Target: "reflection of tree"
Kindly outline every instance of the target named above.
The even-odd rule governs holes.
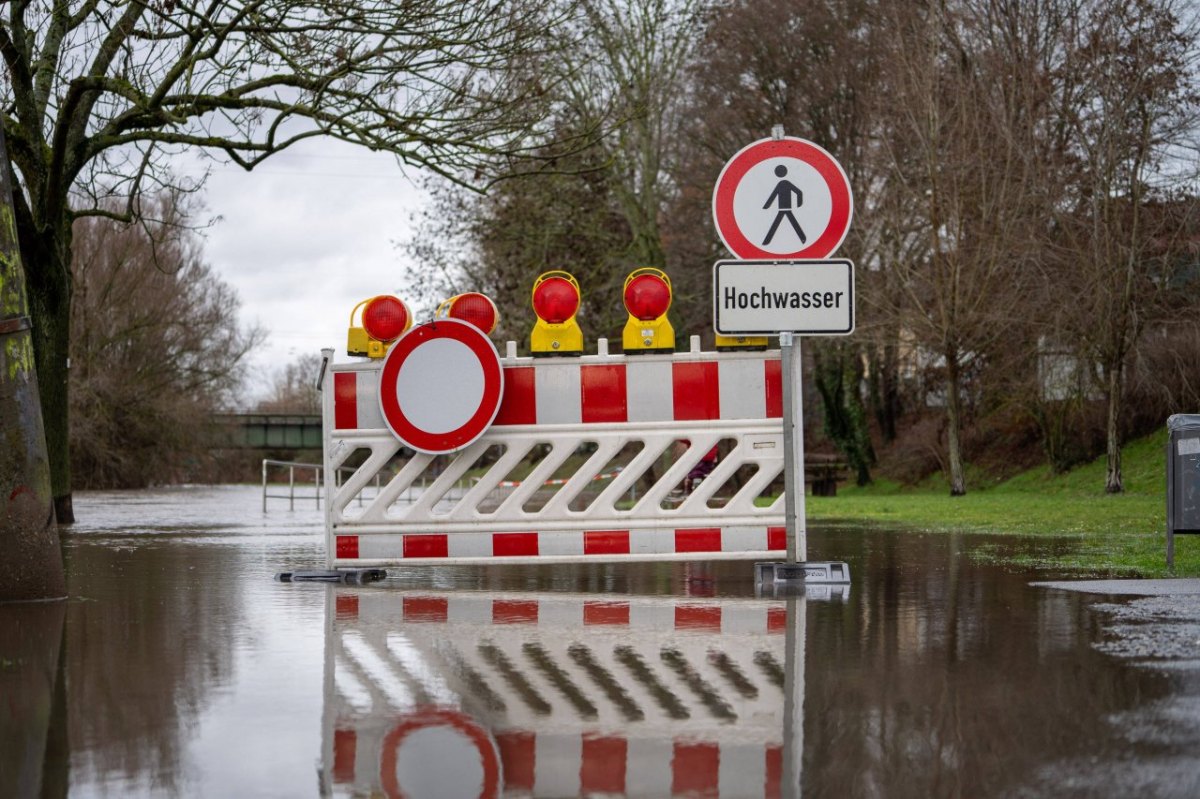
[[[243,601],[238,592],[229,590],[229,582],[208,579],[206,574],[234,568],[235,551],[219,547],[143,545],[128,549],[77,541],[66,550],[71,601],[67,619],[66,664],[69,703],[68,720],[74,769],[81,769],[87,782],[109,782],[118,777],[168,794],[176,792],[183,740],[210,700],[211,689],[231,682],[238,630],[243,626]]]
[[[874,536],[857,570],[850,604],[809,603],[804,788],[807,795],[995,795],[1018,789],[1037,769],[1065,756],[1094,754],[1108,715],[1167,692],[1163,676],[1118,666],[1092,649],[1090,615],[1082,598],[1029,588],[1027,575],[984,572],[960,551],[961,540],[946,536],[897,535]],[[846,544],[825,547],[846,552],[852,544]]]

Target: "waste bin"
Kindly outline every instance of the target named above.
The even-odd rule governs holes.
[[[1200,415],[1190,414],[1178,414],[1170,417],[1167,422],[1168,433],[1167,452],[1167,566],[1172,569],[1174,558],[1174,536],[1178,534],[1200,534]]]

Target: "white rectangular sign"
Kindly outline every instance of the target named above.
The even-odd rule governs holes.
[[[806,335],[848,335],[854,330],[854,282],[852,261],[844,259],[824,260],[758,261],[718,261],[714,266],[714,326],[717,333],[723,335],[776,335],[782,331]]]

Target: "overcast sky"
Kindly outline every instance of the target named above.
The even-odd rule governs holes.
[[[411,237],[413,215],[426,199],[416,185],[421,173],[414,168],[402,170],[390,156],[330,140],[312,140],[268,159],[250,174],[233,165],[215,165],[204,194],[209,212],[222,218],[205,232],[205,257],[240,296],[244,323],[259,322],[269,337],[253,356],[251,389],[258,395],[270,384],[271,372],[302,354],[334,346],[338,359],[344,361],[348,315],[357,301],[382,293],[396,292],[404,296],[402,281],[405,253],[394,244]]]

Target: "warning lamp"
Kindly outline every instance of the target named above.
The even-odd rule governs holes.
[[[715,334],[715,347],[717,351],[728,351],[745,350],[756,351],[766,350],[770,344],[767,336],[736,336]]]
[[[404,302],[394,295],[379,295],[360,302],[352,309],[347,342],[347,354],[353,356],[365,356],[371,358],[383,358],[391,344],[412,326],[412,315]],[[355,324],[355,317],[361,313],[359,324]]]
[[[531,333],[531,352],[534,357],[557,355],[581,355],[583,350],[583,333],[576,319],[580,303],[581,295],[578,281],[566,271],[553,270],[544,273],[535,280],[532,292],[532,305],[538,319]]]
[[[658,269],[648,267],[635,270],[628,275],[624,283],[623,300],[629,315],[623,334],[623,347],[626,354],[652,352],[673,352],[675,347],[675,332],[666,315],[672,300],[671,283],[666,273]]]
[[[484,294],[476,292],[469,292],[454,296],[444,302],[438,307],[435,317],[459,319],[473,325],[486,334],[492,333],[499,321],[499,313],[493,301]]]

